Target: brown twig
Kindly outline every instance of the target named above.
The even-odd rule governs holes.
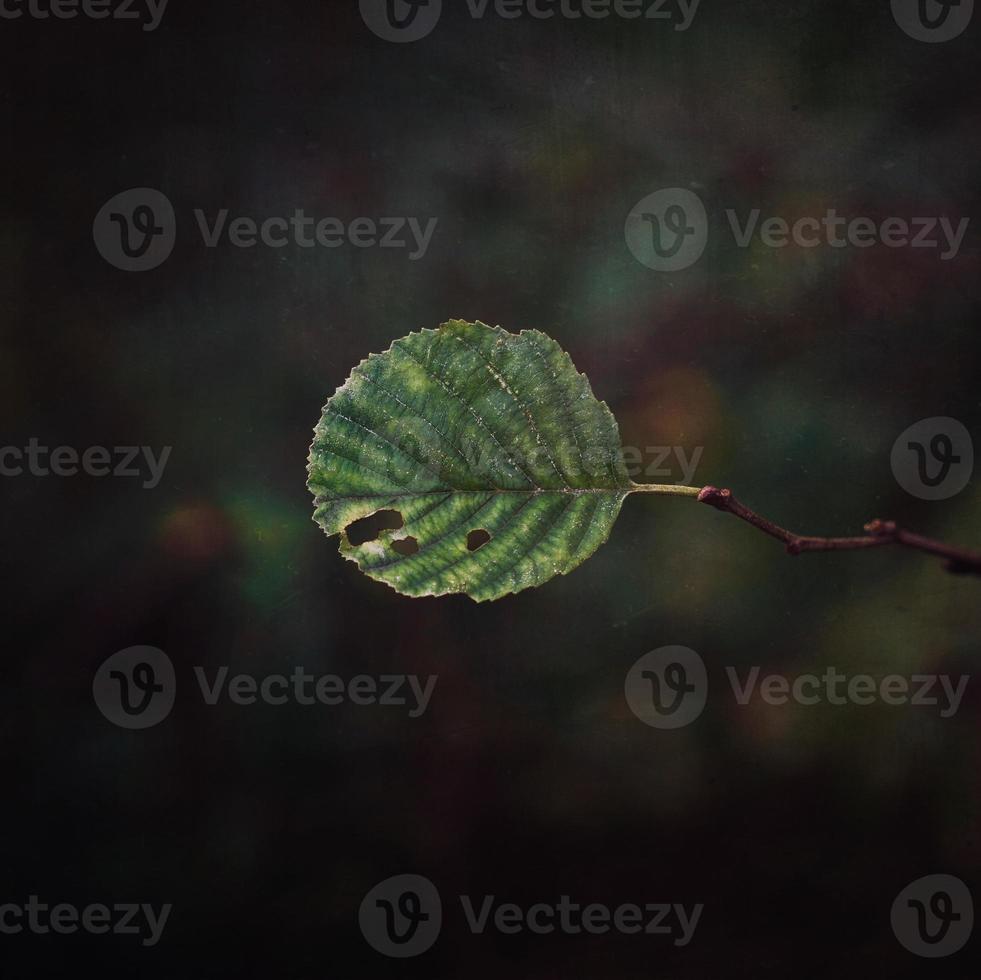
[[[795,555],[811,551],[852,550],[896,544],[929,553],[945,559],[944,566],[949,572],[957,574],[981,574],[981,552],[954,547],[904,530],[891,521],[874,520],[865,525],[865,537],[819,537],[798,535],[779,526],[748,508],[735,498],[730,490],[707,486],[698,493],[698,501],[731,514],[784,543],[789,554]]]

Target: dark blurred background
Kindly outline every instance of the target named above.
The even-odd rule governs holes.
[[[313,523],[304,465],[321,406],[359,360],[405,334],[455,316],[550,333],[619,418],[624,445],[703,448],[694,481],[731,486],[766,516],[807,533],[856,533],[873,516],[981,547],[981,493],[976,479],[949,501],[922,501],[900,488],[889,466],[893,441],[917,419],[946,415],[981,433],[981,255],[973,223],[956,258],[941,262],[935,250],[735,247],[724,209],[768,215],[977,216],[981,142],[977,18],[958,39],[925,44],[900,30],[887,2],[702,2],[686,31],[665,20],[475,17],[453,0],[428,38],[391,44],[368,29],[355,2],[171,1],[155,31],[124,20],[0,19],[3,153],[0,398],[6,445],[174,447],[159,487],[121,478],[19,476],[0,480],[8,628],[0,700],[4,803],[0,903],[173,903],[161,942],[147,949],[133,936],[0,935],[0,969],[9,977],[62,976],[81,968],[134,977],[865,977],[977,976],[978,938],[950,958],[921,960],[897,943],[889,922],[895,895],[921,875],[952,873],[981,895],[981,695],[975,681],[951,719],[928,707],[737,705],[724,667],[780,673],[973,674],[979,659],[981,579],[951,576],[925,555],[890,551],[793,557],[743,524],[686,500],[631,497],[607,544],[575,573],[495,603],[402,597],[361,575]],[[705,912],[687,948],[658,936],[470,935],[454,895],[519,901],[705,903]],[[438,674],[430,708],[415,720],[396,707],[204,704],[193,676],[194,666],[234,673]],[[231,215],[439,219],[425,257],[385,248],[205,247],[192,213]],[[444,929],[433,949],[415,959],[385,959],[360,934],[357,908],[376,882],[407,871],[430,877],[444,896]],[[624,218],[640,198],[664,186],[696,190],[710,215],[709,246],[698,264],[673,274],[648,270],[625,247]],[[673,643],[696,649],[709,667],[709,703],[696,723],[674,732],[642,725],[624,701],[624,675],[645,652]],[[93,703],[92,676],[109,655],[138,643],[163,649],[177,669],[177,702],[166,721],[140,732],[114,726]],[[93,244],[93,218],[114,194],[147,186],[167,195],[178,217],[174,253],[151,272],[116,269]]]

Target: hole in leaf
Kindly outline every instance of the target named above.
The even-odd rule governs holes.
[[[467,547],[469,551],[474,552],[487,543],[491,539],[491,535],[484,529],[477,529],[470,532],[467,537]]]
[[[405,538],[393,541],[391,545],[393,550],[399,554],[405,556],[411,556],[420,550],[418,542],[416,538],[409,536]]]
[[[391,510],[383,510],[353,522],[345,529],[348,540],[352,546],[357,546],[376,539],[382,530],[391,529],[400,529],[403,525],[403,519],[399,512]]]

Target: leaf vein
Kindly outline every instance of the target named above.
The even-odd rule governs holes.
[[[534,487],[539,487],[536,482],[513,458],[491,429],[487,426],[482,418],[466,400],[429,366],[424,363],[403,345],[395,344],[391,349],[398,350],[422,368],[425,375],[440,386],[465,408],[477,423],[479,427],[487,433],[504,454],[511,466],[523,475],[528,482]]]
[[[328,413],[344,420],[354,425],[390,446],[408,459],[422,467],[434,476],[440,482],[444,482],[444,477],[421,459],[419,459],[386,437],[360,422],[345,415],[333,407],[328,406]]]
[[[469,344],[457,335],[456,339],[466,348],[470,350],[479,357],[498,382],[499,386],[510,395],[525,416],[535,436],[537,442],[543,449],[553,469],[566,486],[570,487],[565,477],[559,470],[552,457],[547,444],[537,426],[530,410],[527,406],[511,388],[503,374],[486,357],[480,349]]]

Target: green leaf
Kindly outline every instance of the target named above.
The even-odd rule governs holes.
[[[328,535],[341,534],[340,552],[370,576],[409,596],[463,593],[480,602],[539,585],[578,566],[606,540],[626,496],[635,489],[623,465],[617,421],[557,343],[536,330],[512,334],[498,327],[452,319],[439,328],[411,334],[359,364],[325,406],[310,452],[308,485],[315,497],[315,519]],[[374,540],[352,545],[347,530],[353,522],[381,511],[398,511],[403,526],[381,531]]]

